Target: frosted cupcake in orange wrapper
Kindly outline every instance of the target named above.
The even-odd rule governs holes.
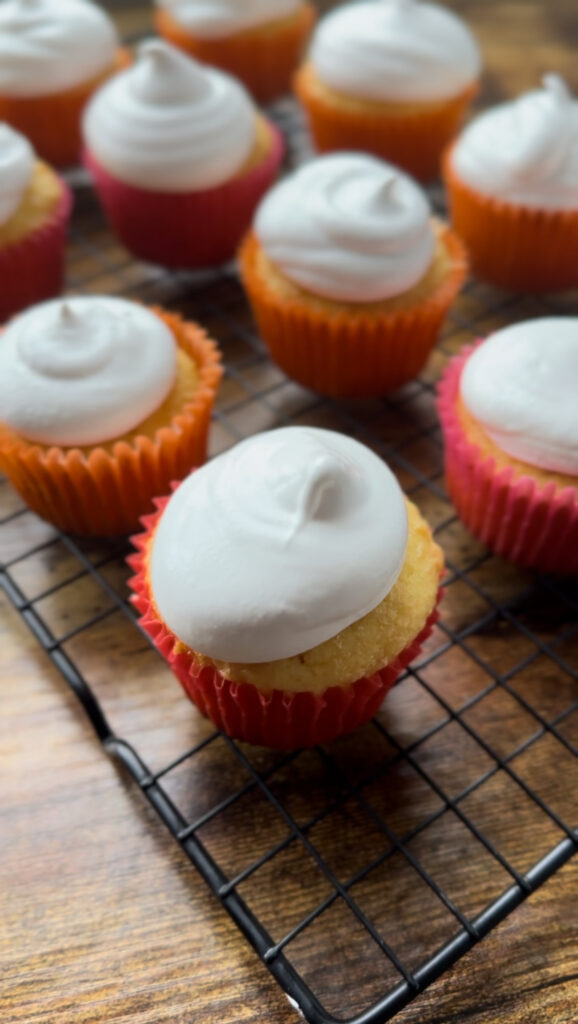
[[[72,197],[69,188],[49,166],[37,160],[29,141],[6,124],[0,124],[0,324],[32,303],[60,294],[63,281],[66,232],[72,205]]]
[[[171,267],[191,268],[216,265],[232,258],[249,225],[258,202],[275,179],[283,154],[283,141],[276,128],[258,113],[244,88],[230,76],[200,64],[159,39],[142,44],[136,64],[107,83],[92,100],[84,116],[85,160],[112,228],[133,255]]]
[[[523,567],[568,574],[578,573],[578,318],[543,318],[503,328],[477,347],[466,349],[451,362],[440,385],[438,408],[445,442],[446,475],[449,493],[463,522],[491,550]]]
[[[376,396],[392,391],[420,373],[437,338],[443,321],[467,274],[465,252],[457,237],[431,217],[427,197],[409,176],[367,154],[343,154],[328,155],[309,163],[274,188],[259,207],[253,229],[240,251],[241,276],[262,336],[274,360],[291,377],[313,390],[332,396]]]
[[[553,291],[578,286],[578,106],[558,75],[546,75],[542,89],[530,92],[519,99],[488,111],[472,122],[445,157],[444,170],[453,225],[467,246],[474,273],[493,284],[509,290],[533,292]]]
[[[463,116],[476,92],[481,63],[478,47],[467,27],[456,15],[440,6],[415,0],[366,0],[362,3],[344,4],[323,18],[314,34],[308,58],[295,77],[294,88],[306,112],[318,151],[365,150],[395,163],[425,182],[438,176],[442,152],[459,129]]]
[[[80,297],[38,305],[10,322],[2,337],[0,347],[0,467],[31,509],[63,530],[86,536],[116,536],[132,531],[138,524],[140,516],[153,508],[153,496],[168,489],[171,480],[179,479],[204,460],[212,406],[221,375],[220,357],[216,346],[198,326],[173,315],[113,297]]]
[[[235,0],[157,0],[156,25],[159,34],[198,60],[216,66],[240,79],[259,103],[268,103],[287,92],[315,21],[315,9],[310,0],[246,0],[241,4]]]
[[[306,427],[289,427],[249,438],[183,481],[171,498],[159,501],[159,511],[145,520],[146,532],[134,539],[139,553],[130,560],[137,575],[132,582],[143,625],[201,712],[232,737],[272,747],[290,749],[330,741],[372,717],[400,671],[416,656],[437,615],[442,556],[417,508],[406,501],[391,471],[371,450],[344,435]]]
[[[121,48],[113,22],[102,8],[86,0],[4,0],[0,5],[0,120],[5,120],[29,138],[39,156],[58,168],[78,163],[81,150],[80,122],[83,108],[91,95],[105,79],[130,61],[130,54]]]

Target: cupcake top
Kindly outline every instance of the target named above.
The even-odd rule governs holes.
[[[165,9],[183,26],[199,38],[220,38],[291,16],[300,8],[302,0],[157,0],[159,6]]]
[[[0,4],[0,94],[11,96],[35,96],[63,91],[90,80],[111,67],[119,41],[114,25],[103,9],[87,0],[3,0]]]
[[[552,471],[578,476],[578,318],[550,317],[519,323],[496,332],[469,357],[461,377],[461,396],[467,409],[498,447],[511,456],[533,466]]]
[[[128,184],[155,191],[189,191],[219,186],[236,175],[250,156],[255,144],[255,109],[244,87],[229,75],[199,63],[160,39],[143,43],[139,48],[137,61],[132,67],[110,79],[91,100],[85,113],[83,127],[86,144],[105,169]]]
[[[272,189],[257,209],[255,232],[266,254],[288,279],[319,296],[349,302],[379,301],[409,290],[423,277],[432,260],[435,244],[427,196],[410,177],[389,164],[369,155],[353,153],[337,153],[318,158],[305,165]]]
[[[415,0],[368,0],[339,7],[322,19],[314,35],[310,53],[310,60],[319,78],[327,85],[344,95],[375,101],[426,102],[446,99],[455,96],[477,79],[481,64],[480,54],[475,40],[467,27],[456,15],[440,6]]]
[[[333,432],[306,427],[289,427],[248,438],[188,477],[171,498],[162,515],[154,537],[150,566],[152,591],[158,613],[170,629],[189,647],[211,658],[244,663],[261,663],[298,655],[331,638],[376,607],[393,587],[404,562],[408,533],[406,506],[395,477],[378,456],[355,440]]]
[[[132,430],[163,403],[174,382],[176,371],[176,346],[172,333],[156,315],[138,304],[112,297],[78,297],[47,302],[32,308],[10,322],[3,333],[0,348],[0,420],[26,439],[48,445],[76,446],[103,443]]]
[[[5,224],[13,215],[21,204],[25,192],[29,185],[33,174],[35,161],[35,154],[28,140],[5,123],[0,123],[0,225]]]
[[[484,113],[468,126],[454,147],[451,157],[453,168],[463,182],[485,194],[520,205],[551,209],[578,209],[578,105],[559,76],[551,74],[543,78],[543,88],[529,92],[514,102],[506,103]]]

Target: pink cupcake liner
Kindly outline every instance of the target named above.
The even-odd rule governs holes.
[[[89,150],[84,150],[83,161],[93,177],[95,186],[111,228],[127,248],[140,259],[175,268],[198,268],[217,265],[233,258],[241,240],[251,224],[255,210],[262,196],[274,182],[284,155],[284,140],[279,131],[271,124],[272,143],[270,150],[260,165],[244,175],[218,187],[190,193],[165,193],[146,190],[124,183],[105,170]]]
[[[136,574],[129,582],[134,591],[133,602],[140,613],[140,625],[150,637],[199,711],[230,737],[257,745],[283,750],[309,747],[328,742],[350,732],[373,717],[401,672],[418,654],[439,616],[438,607],[443,591],[439,589],[435,606],[418,635],[390,664],[370,677],[364,677],[345,687],[330,687],[319,695],[308,692],[291,693],[277,690],[265,694],[252,684],[231,682],[210,666],[201,667],[188,649],[184,649],[176,636],[158,617],[151,598],[147,575],[146,551],[159,519],[168,501],[168,497],[155,501],[159,512],[142,518],[145,532],[131,539],[138,552],[128,557],[128,562]]]
[[[72,194],[65,182],[60,179],[61,196],[53,212],[43,225],[19,241],[0,248],[0,323],[4,323],[12,316],[33,304],[60,295],[64,284],[65,246],[68,224],[73,204]]]
[[[469,346],[451,361],[439,385],[437,404],[445,442],[445,468],[448,491],[460,518],[475,536],[495,553],[522,567],[548,572],[566,574],[578,573],[578,487],[559,488],[554,481],[542,486],[532,475],[518,476],[513,466],[498,468],[494,458],[483,453],[478,446],[468,439],[458,415],[457,404],[461,375],[468,358],[477,346]]]

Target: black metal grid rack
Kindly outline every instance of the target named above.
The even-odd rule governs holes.
[[[352,737],[313,751],[279,755],[237,744],[216,732],[191,709],[192,745],[176,730],[163,764],[147,765],[145,735],[130,740],[130,704],[147,686],[173,687],[179,722],[185,714],[178,688],[136,625],[126,586],[125,544],[98,545],[76,541],[51,529],[22,508],[6,483],[1,484],[0,585],[83,705],[106,751],[126,769],[278,982],[312,1024],[348,1019],[361,1024],[384,1022],[435,980],[575,854],[578,846],[574,800],[578,770],[578,637],[576,585],[515,570],[477,545],[456,519],[443,487],[441,442],[434,410],[434,382],[449,357],[464,343],[503,323],[555,311],[578,311],[576,296],[535,300],[506,296],[471,281],[452,313],[439,346],[422,377],[385,400],[338,402],[322,399],[291,383],[269,362],[252,323],[233,267],[212,274],[172,274],[131,261],[109,236],[93,195],[80,183],[70,255],[70,290],[92,293],[110,291],[177,308],[207,324],[223,346],[228,369],[215,416],[212,453],[257,430],[291,422],[312,423],[352,433],[382,453],[433,525],[446,554],[449,574],[442,618],[418,660],[404,675],[375,720]],[[281,103],[273,111],[290,143],[292,163],[305,152],[305,134],[292,103]],[[119,651],[99,649],[99,625],[114,616],[118,617]],[[114,689],[98,670],[112,658],[119,670]]]

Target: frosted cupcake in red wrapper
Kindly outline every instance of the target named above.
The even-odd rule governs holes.
[[[444,437],[447,487],[458,514],[471,531],[493,551],[523,567],[565,574],[578,573],[578,318],[541,318],[502,329],[474,348],[469,348],[452,360],[440,384],[438,408]]]
[[[154,508],[153,498],[204,460],[212,406],[221,375],[219,350],[198,325],[181,320],[179,316],[117,298],[85,296],[40,304],[10,321],[0,342],[0,468],[29,507],[54,525],[78,535],[100,537],[125,534],[137,528],[140,516]]]
[[[111,79],[92,100],[84,117],[85,159],[111,227],[126,246],[137,257],[172,267],[190,268],[216,265],[233,257],[239,242],[250,223],[258,201],[276,177],[283,154],[283,142],[278,130],[257,111],[242,85],[221,71],[201,65],[161,40],[142,43],[135,66]]]
[[[59,294],[63,283],[66,232],[72,205],[71,192],[62,179],[46,164],[36,159],[34,152],[28,140],[7,125],[0,123],[0,324],[29,305]]]
[[[464,280],[468,263],[461,242],[444,224],[432,217],[428,199],[417,183],[395,167],[364,153],[339,153],[312,160],[269,192],[258,209],[253,228],[240,250],[241,276],[262,336],[274,360],[291,377],[313,390],[332,396],[365,397],[382,395],[403,385],[421,371],[439,335],[443,321]]]
[[[444,177],[448,192],[452,224],[466,245],[474,274],[499,287],[513,291],[544,292],[578,287],[578,105],[558,75],[546,75],[543,81],[543,87],[483,113],[470,124],[444,158]]]
[[[306,427],[290,427],[249,438],[186,479],[145,523],[146,532],[134,539],[138,552],[130,561],[137,574],[132,582],[142,623],[200,711],[232,737],[282,750],[330,741],[372,717],[401,670],[416,656],[436,617],[442,556],[418,510],[405,499],[392,473],[372,451],[345,435]]]

